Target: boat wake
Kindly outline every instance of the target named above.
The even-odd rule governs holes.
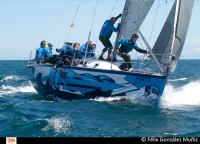
[[[191,82],[179,88],[175,88],[171,85],[167,85],[164,92],[163,96],[161,97],[160,106],[162,108],[182,108],[188,106],[200,106],[200,97],[198,93],[200,88],[200,81],[194,81],[196,82]]]
[[[3,77],[0,81],[0,97],[4,97],[8,95],[13,95],[17,93],[37,93],[32,84],[28,79],[24,78],[21,76],[11,75],[10,75]]]
[[[198,94],[200,87],[200,81],[194,81],[196,82],[191,82],[179,88],[174,88],[173,85],[169,84],[166,87],[162,97],[160,99],[160,108],[180,109],[187,108],[195,107],[199,107],[200,105],[200,97]],[[155,98],[151,99],[152,98],[144,98],[146,97],[141,98],[142,94],[138,95],[122,97],[110,97],[106,98],[102,97],[93,99],[94,101],[101,102],[109,102],[107,103],[114,102],[118,102],[125,101],[130,102],[134,104],[139,104],[149,106],[154,106]]]
[[[114,103],[127,104],[139,104],[141,105],[155,107],[156,105],[156,108],[158,104],[156,104],[157,100],[153,95],[151,98],[147,98],[141,95],[143,95],[141,92],[141,94],[129,96],[125,96],[111,97],[101,97],[93,99],[90,99],[95,101],[98,102]]]
[[[29,85],[27,86],[23,86],[15,87],[7,85],[2,85],[0,88],[0,96],[10,95],[18,93],[37,93],[35,89],[34,90],[33,86]]]
[[[12,75],[8,76],[7,76],[0,80],[1,82],[14,81],[22,80],[22,78],[18,76]]]

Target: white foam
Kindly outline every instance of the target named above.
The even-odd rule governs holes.
[[[160,108],[165,108],[180,109],[186,109],[196,107],[200,107],[200,97],[199,93],[200,87],[200,81],[194,81],[196,82],[191,82],[179,88],[175,88],[170,84],[167,85],[162,96],[161,95],[160,104]],[[129,100],[133,103],[138,103],[146,105],[149,105],[149,100],[150,102],[152,101],[145,98],[141,98],[142,94],[138,94],[136,95],[128,96],[124,97]],[[107,98],[102,97],[93,99],[94,101],[103,102],[110,102],[119,101],[125,98],[123,97],[109,97]]]
[[[71,124],[69,118],[65,116],[66,117],[53,117],[48,119],[44,119],[48,122],[48,124],[44,129],[43,127],[43,131],[48,131],[53,129],[56,133],[67,133],[70,129]]]
[[[123,99],[123,97],[97,97],[99,98],[91,99],[98,102],[108,102],[119,101]]]
[[[4,81],[15,80],[16,81],[22,79],[20,77],[13,75],[9,75],[11,76],[7,76],[0,81]]]
[[[167,85],[164,92],[163,96],[161,98],[161,107],[170,108],[176,107],[191,106],[200,106],[200,97],[199,93],[200,87],[200,81],[195,81],[197,82],[192,82],[180,88],[175,88],[171,85]]]
[[[16,87],[10,86],[2,85],[0,89],[0,95],[8,95],[16,93],[36,93],[36,90],[32,87],[34,86],[24,86]]]
[[[183,77],[185,78],[173,79],[169,79],[169,81],[173,82],[180,81],[184,81],[188,79],[189,78],[187,78]]]

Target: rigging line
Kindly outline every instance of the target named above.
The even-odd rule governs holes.
[[[157,20],[158,11],[160,4],[160,0],[159,0],[157,8],[156,13],[154,20],[153,26],[151,31],[149,39],[149,43],[150,43],[154,29],[155,29],[156,20]]]
[[[96,0],[95,6],[93,12],[93,14],[92,21],[90,29],[87,43],[87,47],[85,53],[84,59],[83,63],[85,64],[86,59],[88,50],[88,43],[90,40],[91,35],[94,23],[94,19],[96,14],[97,4],[98,6],[98,0]]]
[[[162,66],[162,64],[160,63],[155,55],[152,50],[149,44],[146,40],[142,33],[139,29],[138,27],[139,36],[140,35],[141,36],[143,41],[147,47],[148,49],[151,53],[152,57],[155,61],[157,65],[161,71],[163,74],[164,72]],[[136,22],[135,25],[137,26]]]
[[[67,41],[69,34],[70,36],[71,31],[74,26],[74,23],[78,13],[82,0],[80,0],[77,7],[76,11],[71,24],[67,32],[67,36],[66,39]]]
[[[142,58],[143,59],[138,59],[141,61],[139,62],[140,64],[139,70],[141,70],[141,69],[144,64],[145,58],[145,53]],[[143,49],[144,49],[144,47],[140,39],[139,40],[140,44]]]
[[[68,4],[67,4],[58,18],[56,22],[52,27],[46,37],[48,40],[49,37],[55,29],[57,26],[59,22],[62,18],[66,12],[66,9],[67,11],[72,1],[69,1]]]
[[[168,14],[167,16],[168,6],[168,0],[165,0],[166,6],[166,20],[167,18]]]
[[[90,31],[92,31],[94,23],[94,19],[96,14],[97,4],[98,6],[98,1],[96,0],[96,1],[93,13],[94,13],[93,16],[91,26]]]
[[[31,49],[29,60],[28,61],[28,65],[31,64],[32,55],[32,51]]]
[[[108,16],[108,18],[110,18],[115,8],[118,1],[119,0],[115,0],[115,3],[114,3],[112,8]]]
[[[73,25],[74,22],[78,13],[81,3],[81,0],[80,0],[76,10],[76,12],[73,19],[72,24]],[[74,26],[70,26],[72,27]]]

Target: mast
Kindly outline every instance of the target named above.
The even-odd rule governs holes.
[[[124,8],[122,17],[121,22],[121,26],[119,32],[118,31],[117,36],[115,40],[115,44],[112,57],[112,61],[115,61],[116,59],[118,46],[117,48],[117,42],[120,38],[122,33],[122,28],[124,25],[126,16],[128,13],[129,6],[130,0],[126,0]]]
[[[176,31],[178,19],[178,17],[180,9],[180,0],[176,0],[176,8],[175,17],[173,29],[173,36],[171,48],[170,59],[171,62],[173,60],[175,56],[173,54],[174,42],[175,44]],[[167,68],[170,69],[170,66]]]
[[[170,69],[172,72],[175,71],[179,59],[184,45],[188,30],[191,17],[194,3],[194,0],[176,0],[179,2],[179,6],[177,7],[178,11],[177,16],[176,28],[175,35],[174,45],[172,49],[172,57],[173,55],[171,62],[171,69]]]

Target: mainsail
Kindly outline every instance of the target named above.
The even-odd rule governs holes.
[[[153,51],[157,58],[163,66],[169,67],[171,71],[174,71],[175,69],[181,53],[182,51],[186,36],[191,16],[194,0],[176,0],[165,23],[163,28],[153,48]]]
[[[131,36],[133,33],[137,33],[138,30],[142,24],[148,13],[154,2],[154,0],[126,0],[125,6],[124,7],[122,19],[120,31],[117,36],[116,41],[120,40],[119,39],[131,37]],[[116,53],[117,49],[115,47],[113,54],[114,60],[116,57]]]
[[[140,27],[148,13],[150,9],[154,2],[154,0],[126,0],[126,1],[123,13],[122,22],[120,31],[118,35],[118,39],[120,39],[126,37],[131,37],[132,34],[137,32],[138,28]]]

